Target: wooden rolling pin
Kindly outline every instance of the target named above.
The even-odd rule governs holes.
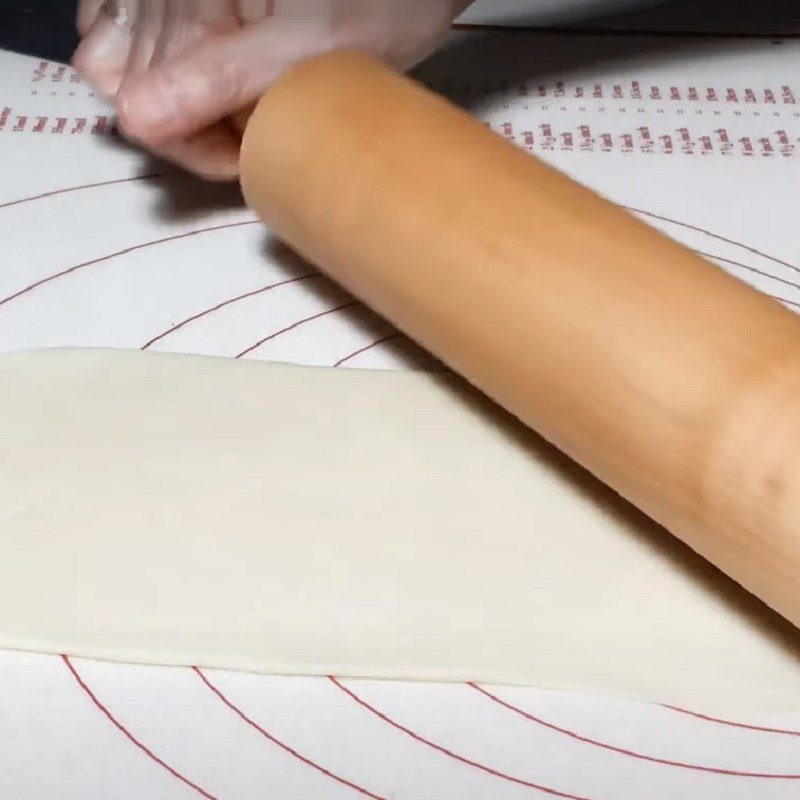
[[[800,627],[800,318],[493,133],[453,105],[360,53],[340,53],[314,58],[294,67],[267,92],[247,125],[242,148],[242,184],[247,201],[281,238],[498,402],[784,616]]]

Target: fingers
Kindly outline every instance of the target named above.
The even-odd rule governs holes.
[[[146,143],[155,144],[191,134],[255,102],[287,65],[306,55],[326,49],[327,42],[317,29],[304,25],[300,31],[297,23],[269,17],[232,33],[211,37],[186,51],[183,55],[152,67],[145,73],[125,81],[118,96],[118,109],[123,130]]]
[[[76,27],[81,38],[87,35],[94,24],[104,4],[104,0],[80,0],[77,10],[76,17]]]
[[[127,82],[140,77],[153,67],[178,57],[197,43],[238,29],[241,23],[232,0],[114,0],[104,3],[93,0],[83,0],[78,23],[85,33],[73,60],[76,69],[106,97],[113,98]],[[209,180],[220,181],[235,180],[238,174],[238,156],[241,134],[226,120],[180,137],[161,137],[159,142],[143,141],[132,131],[122,131],[157,154]]]
[[[129,27],[117,24],[112,18],[103,13],[99,13],[87,35],[83,38],[72,59],[73,67],[106,98],[112,98],[116,95],[126,69],[131,48],[131,32]]]
[[[236,177],[239,138],[227,118],[252,105],[284,70],[302,58],[341,47],[362,47],[404,69],[428,54],[443,39],[455,14],[469,4],[467,0],[244,0],[110,0],[98,11],[99,0],[81,0],[79,24],[85,26],[94,19],[75,57],[75,66],[108,97],[115,97],[121,130],[131,139],[203,176],[222,181]]]
[[[377,27],[373,32],[374,51],[396,67],[404,70],[409,69],[419,63],[434,51],[449,34],[454,19],[470,4],[472,0],[439,0],[435,2],[428,0],[407,0],[402,4],[383,2],[383,20],[377,20]]]
[[[165,142],[157,146],[148,145],[149,150],[159,156],[207,180],[218,182],[234,181],[238,178],[239,170],[240,135],[228,122],[221,122],[184,139]]]
[[[274,0],[238,0],[237,7],[238,16],[243,22],[247,23],[256,22],[274,14]]]
[[[128,61],[126,67],[126,76],[144,72],[149,66],[165,21],[166,11],[166,0],[138,0],[139,8],[133,29],[131,45]]]
[[[169,0],[160,35],[151,60],[151,65],[158,65],[177,57],[204,39],[221,35],[235,31],[240,27],[240,20],[232,7],[232,0]]]

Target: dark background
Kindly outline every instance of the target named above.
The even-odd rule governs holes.
[[[77,0],[0,0],[0,48],[15,50],[50,60],[68,61],[77,45],[77,35],[74,23]]]

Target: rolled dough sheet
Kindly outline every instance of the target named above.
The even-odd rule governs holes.
[[[799,633],[453,377],[386,371],[337,370],[120,351],[56,349],[0,357],[0,646],[146,663],[208,666],[270,672],[530,684],[595,690],[723,712],[800,709],[800,640]]]

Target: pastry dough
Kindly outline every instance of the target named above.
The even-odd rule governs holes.
[[[0,357],[0,646],[148,663],[212,666],[271,672],[531,684],[597,690],[725,712],[800,709],[800,644],[797,631],[455,378],[417,373],[322,369],[199,357],[98,350],[55,350]]]

